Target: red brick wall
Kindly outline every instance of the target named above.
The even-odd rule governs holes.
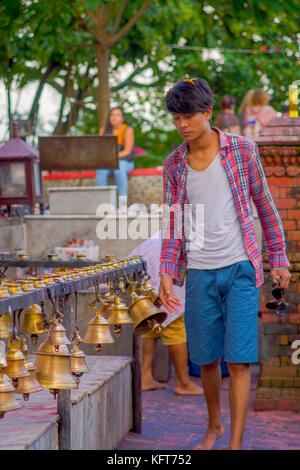
[[[263,251],[265,282],[262,289],[262,355],[261,374],[256,392],[255,407],[258,410],[278,409],[300,411],[300,366],[292,363],[291,357],[294,350],[290,347],[294,341],[300,338],[300,147],[287,148],[283,151],[282,147],[276,148],[271,148],[264,147],[260,152],[270,190],[284,226],[286,238],[288,257],[291,265],[290,269],[292,276],[290,286],[286,294],[286,300],[288,304],[288,314],[282,321],[275,318],[264,306],[266,302],[272,299],[270,274],[267,253]]]

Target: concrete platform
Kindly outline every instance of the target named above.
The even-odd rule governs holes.
[[[115,357],[105,356],[101,357],[87,356],[87,362],[90,370],[82,376],[78,390],[72,390],[71,395],[72,402],[71,435],[72,449],[112,449],[117,446],[120,440],[125,437],[132,426],[131,362],[131,357]],[[26,403],[18,394],[16,399],[25,405],[16,411],[7,412],[0,421],[0,450],[58,450],[58,425],[57,402],[46,388],[41,392],[31,394],[29,399]]]
[[[98,186],[83,186],[61,187],[55,187],[49,188],[49,202],[51,215],[63,215],[86,214],[95,215],[98,207],[101,204],[109,204],[116,209],[117,205],[117,186],[111,185],[102,187]]]
[[[207,426],[207,410],[204,396],[178,396],[174,394],[175,380],[173,376],[165,389],[143,392],[143,416],[142,421],[143,425],[141,434],[130,433],[118,446],[117,450],[179,450],[183,449],[190,450],[203,439]],[[287,411],[278,411],[258,412],[254,411],[254,396],[258,375],[257,366],[253,366],[251,397],[245,430],[243,444],[243,450],[300,450],[300,414]],[[226,450],[230,439],[230,414],[228,392],[229,378],[225,376],[222,380],[221,405],[222,420],[225,428],[225,434],[215,445],[215,450]],[[201,378],[191,377],[194,382],[201,386]]]

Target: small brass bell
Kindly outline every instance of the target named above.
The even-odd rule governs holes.
[[[27,334],[31,335],[32,345],[37,343],[37,334],[43,334],[47,333],[45,326],[41,307],[37,304],[33,304],[24,310],[24,316],[22,325],[20,331]]]
[[[23,294],[23,292],[19,283],[7,283],[6,285],[10,294],[14,296]]]
[[[116,297],[115,302],[109,305],[108,309],[110,313],[109,320],[110,323],[115,325],[114,327],[114,331],[117,337],[118,335],[119,337],[121,330],[121,325],[126,324],[130,324],[134,323],[132,319],[129,315],[127,306],[123,303],[122,303],[120,299],[120,295],[116,295]]]
[[[66,334],[66,330],[59,319],[54,319],[53,323],[50,328],[48,332],[48,336],[45,343],[50,344],[55,346],[55,350],[57,353],[61,345],[66,345],[71,344],[70,340],[67,338]]]
[[[10,294],[6,285],[2,284],[0,284],[0,299],[3,298],[11,297],[10,296]]]
[[[105,308],[104,306],[98,309],[92,304],[89,305],[96,310],[96,315],[88,324],[88,328],[84,338],[83,342],[89,344],[96,344],[96,350],[100,356],[101,348],[101,344],[106,344],[115,342],[111,334],[110,329],[110,323],[103,317],[102,312]]]
[[[86,363],[85,355],[83,351],[79,349],[79,345],[82,340],[83,339],[79,336],[79,332],[80,331],[76,330],[75,335],[72,340],[73,345],[73,349],[71,353],[71,370],[72,374],[75,378],[76,383],[78,384],[83,373],[87,372],[88,371],[88,367]]]
[[[5,412],[15,410],[20,408],[24,405],[17,401],[15,395],[15,389],[11,382],[9,378],[3,371],[3,370],[0,364],[0,418],[3,418]]]
[[[6,338],[10,337],[11,332],[12,328],[12,321],[11,314],[9,313],[5,313],[0,316],[0,338]]]
[[[35,290],[35,288],[33,284],[33,281],[31,280],[25,279],[27,280],[20,280],[21,288],[24,292],[27,292]]]
[[[22,394],[25,401],[29,400],[29,394],[32,393],[38,392],[43,390],[39,384],[36,379],[35,372],[36,369],[32,363],[28,361],[27,353],[28,351],[26,340],[22,340],[22,345],[21,350],[24,355],[25,359],[25,369],[29,372],[30,376],[22,377],[18,378],[17,386],[15,392],[17,394]]]
[[[143,335],[152,329],[152,330],[160,334],[161,328],[160,324],[164,322],[167,316],[167,313],[161,310],[158,310],[151,300],[150,296],[139,296],[135,291],[131,291],[130,294],[132,301],[129,307],[129,311],[134,321],[134,333],[139,335]]]
[[[9,350],[6,355],[6,359],[7,365],[4,369],[4,371],[9,377],[13,379],[13,384],[17,383],[17,379],[21,377],[25,377],[30,375],[28,371],[26,370],[25,365],[25,358],[23,354],[20,350],[20,341],[18,337],[13,340],[10,336],[8,343]]]

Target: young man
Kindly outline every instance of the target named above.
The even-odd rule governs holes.
[[[255,142],[248,138],[224,133],[210,125],[214,97],[205,79],[186,80],[176,84],[166,95],[167,110],[172,113],[175,125],[184,142],[165,161],[163,174],[165,213],[163,220],[163,238],[160,265],[161,281],[159,295],[163,303],[170,312],[180,305],[179,299],[172,292],[173,283],[181,285],[186,271],[186,289],[185,320],[191,361],[202,366],[202,380],[209,416],[208,428],[202,441],[194,449],[211,449],[217,439],[224,434],[220,411],[220,392],[221,376],[219,363],[223,355],[230,374],[231,437],[228,449],[241,449],[243,433],[250,392],[250,363],[257,362],[257,330],[258,288],[263,282],[263,272],[262,259],[254,231],[254,222],[251,205],[251,197],[256,206],[266,241],[272,278],[275,282],[280,275],[280,287],[287,289],[291,275],[288,270],[289,264],[286,254],[283,227],[269,191]]]

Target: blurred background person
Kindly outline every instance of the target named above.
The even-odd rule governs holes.
[[[221,112],[216,117],[214,122],[214,126],[218,128],[224,132],[235,134],[241,134],[240,124],[238,119],[234,113],[235,107],[235,98],[230,95],[224,95],[222,99],[220,104]]]
[[[245,112],[246,108],[251,106],[252,104],[252,98],[254,91],[254,89],[251,89],[247,91],[240,105],[238,112],[238,117],[242,134],[245,126],[244,120]]]
[[[243,133],[246,137],[254,138],[258,136],[264,129],[270,120],[276,117],[277,113],[273,107],[269,105],[270,97],[266,91],[262,89],[255,89],[252,95],[252,102],[250,106],[245,109],[244,121],[245,127]]]
[[[110,111],[104,128],[100,128],[99,133],[101,135],[116,135],[118,139],[119,159],[119,170],[101,169],[96,170],[96,186],[106,186],[108,181],[108,177],[111,172],[113,172],[118,189],[119,203],[119,211],[127,211],[128,179],[128,173],[133,170],[135,153],[134,148],[134,132],[132,128],[125,123],[125,115],[123,109],[120,107],[114,107]]]

